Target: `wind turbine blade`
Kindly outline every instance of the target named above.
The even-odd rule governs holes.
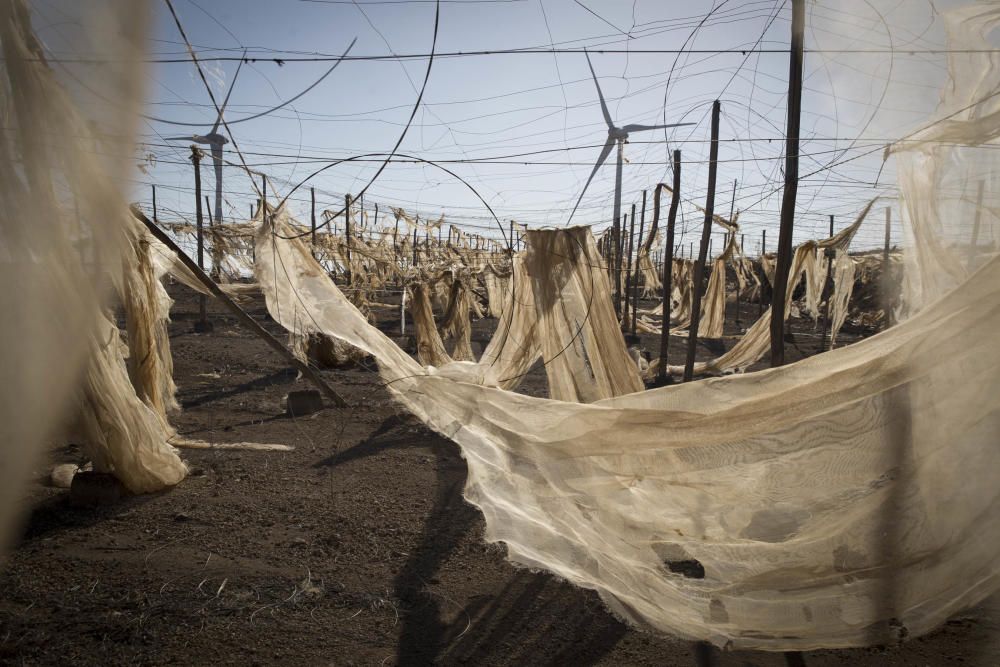
[[[221,224],[222,216],[221,212],[222,204],[223,159],[223,149],[221,145],[217,143],[211,143],[211,154],[213,159],[216,190],[215,195],[215,205],[213,214],[213,218],[216,224]]]
[[[596,86],[601,106],[602,112],[609,129],[614,129],[614,125],[612,120],[596,76],[596,74],[593,68],[586,49],[583,49]]]
[[[635,131],[640,131],[662,129],[685,126],[696,125],[692,122],[687,122],[685,123],[678,123],[662,125],[651,125],[631,124],[625,125],[622,129],[624,132],[629,133]]]
[[[197,141],[199,137],[192,135],[186,135],[188,136],[173,137],[169,137],[165,138],[166,140],[189,141]]]
[[[600,154],[584,186],[580,196],[567,221],[567,225],[571,221],[587,190],[590,184],[597,172],[607,159],[615,144],[615,140],[611,137],[609,137]]]
[[[240,59],[237,69],[233,76],[230,86],[222,105],[219,110],[218,116],[209,134],[215,134],[223,118],[223,115],[228,104],[231,94],[233,91],[239,73],[246,56],[246,50],[244,50],[243,58]]]

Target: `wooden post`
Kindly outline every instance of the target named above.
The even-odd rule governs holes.
[[[399,336],[406,336],[406,285],[403,285],[403,294],[400,298],[399,303]]]
[[[830,249],[826,259],[826,279],[823,283],[823,288],[827,291],[826,298],[826,318],[823,323],[823,340],[819,342],[824,346],[820,349],[826,349],[826,334],[831,324],[830,316],[833,311],[830,307],[830,299],[833,298],[833,260],[835,252]],[[830,238],[833,238],[833,215],[831,212],[830,217]]]
[[[977,201],[976,210],[974,214],[974,220],[970,243],[970,251],[967,269],[970,271],[974,270],[976,264],[978,239],[979,235],[984,193],[984,181],[979,179],[977,190]],[[155,188],[154,190],[154,211],[155,209]]]
[[[212,240],[211,265],[211,269],[209,273],[213,280],[219,281],[221,259],[217,243],[218,237],[214,234]],[[216,224],[212,206],[207,195],[204,196],[205,205],[205,209],[208,215],[209,228],[214,228]]]
[[[201,201],[201,182],[200,167],[201,151],[195,146],[191,146],[192,155],[191,159],[194,167],[195,187],[196,217],[197,263],[200,269],[204,270],[204,248],[203,225],[203,215]],[[199,297],[199,319],[195,327],[196,331],[205,332],[209,331],[206,309],[206,297],[202,293]]]
[[[826,336],[830,329],[830,314],[832,310],[830,307],[830,300],[832,296],[830,289],[830,284],[833,279],[833,258],[834,252],[833,248],[824,248],[823,251],[826,256],[826,277],[823,281],[823,289],[820,293],[820,301],[826,303],[823,313],[823,327],[820,331],[819,342],[819,352],[826,352]],[[833,237],[833,215],[830,215],[830,236]]]
[[[344,211],[345,217],[345,232],[346,254],[348,277],[349,284],[353,284],[354,277],[353,275],[352,252],[351,223],[350,217],[351,199],[351,194],[345,194],[345,207]]]
[[[155,183],[152,186],[152,207],[153,221],[158,224],[157,208],[156,189]]]
[[[885,225],[884,244],[882,262],[882,278],[881,282],[882,292],[883,311],[884,315],[881,328],[883,330],[889,328],[891,313],[889,295],[891,287],[889,255],[891,239],[891,208],[887,206],[885,209]]]
[[[636,243],[637,250],[636,263],[633,279],[632,290],[632,317],[631,334],[635,338],[637,327],[637,319],[638,287],[640,271],[639,260],[639,253],[641,253],[643,248],[643,240],[646,206],[647,192],[643,189],[642,198],[642,206],[639,236]],[[653,258],[649,258],[651,263]]]
[[[261,214],[262,221],[267,222],[267,181],[266,176],[262,176],[261,201],[259,207],[259,211]],[[254,262],[255,260],[255,245],[254,247]],[[254,243],[256,243],[255,239]]]
[[[684,381],[690,381],[693,377],[693,369],[697,345],[698,330],[700,325],[702,286],[706,257],[711,238],[711,227],[713,220],[717,172],[719,121],[721,107],[719,100],[714,100],[712,109],[711,136],[708,182],[704,221],[698,258],[695,262],[693,276],[691,315],[684,375]]]
[[[789,90],[787,110],[786,155],[784,189],[780,217],[778,253],[773,284],[770,327],[771,366],[776,367],[784,364],[784,338],[787,289],[792,259],[792,242],[798,179],[798,165],[802,80],[803,48],[805,12],[805,0],[792,0],[793,13],[789,76]]]
[[[225,304],[236,318],[249,328],[311,381],[339,407],[347,407],[347,402],[324,381],[306,364],[297,359],[294,354],[245,312],[196,264],[161,230],[138,210],[133,207],[132,214],[144,224],[155,237],[174,252],[182,262],[214,296]]]
[[[736,306],[735,323],[738,328],[741,323],[740,315],[741,291],[739,284],[739,279],[736,282]],[[745,234],[741,234],[740,250],[741,260],[745,258],[744,254]]]
[[[509,251],[512,255],[514,252],[514,222],[511,218],[509,225]]]
[[[417,235],[417,230],[415,227],[413,230],[412,253],[412,264],[414,267],[418,266],[418,253],[417,246],[418,242]]]
[[[630,218],[630,230],[628,236],[628,246],[626,260],[625,285],[623,319],[622,324],[622,328],[625,332],[629,332],[630,304],[630,285],[629,281],[632,271],[632,256],[634,245],[635,221],[635,205],[633,203]],[[634,309],[635,305],[633,302],[630,307]]]
[[[760,255],[761,269],[762,273],[764,273],[763,266],[763,259],[765,254],[766,244],[766,229],[762,229],[762,234]],[[759,309],[758,307],[758,316],[762,315],[764,307],[764,285],[762,283],[758,298]],[[767,280],[766,274],[764,277]]]
[[[615,307],[616,313],[620,318],[622,314],[622,270],[625,236],[625,228],[627,224],[628,214],[623,214],[618,224],[615,239],[614,291]]]
[[[671,202],[668,215],[662,272],[663,293],[661,334],[660,347],[660,363],[657,376],[657,383],[664,383],[667,377],[669,335],[671,311],[672,281],[673,252],[676,214],[679,206],[680,198],[681,172],[681,150],[673,150],[673,187],[671,195]],[[654,219],[658,219],[659,211],[659,185],[654,193]]]
[[[314,187],[310,187],[311,199],[311,241],[314,256],[315,256],[316,234],[316,209],[315,191]]]
[[[731,207],[729,219],[729,222],[732,223],[734,213],[735,197],[736,191],[737,189],[738,179],[734,179],[734,183],[733,188],[731,202]]]
[[[722,273],[723,295],[723,310],[722,308],[723,324],[724,328],[727,321],[727,316],[726,277],[726,268],[724,264]],[[729,244],[730,236],[729,232],[724,232],[723,235],[724,238],[722,248],[720,252],[720,257],[725,254]],[[713,271],[714,269],[714,259],[713,261]]]

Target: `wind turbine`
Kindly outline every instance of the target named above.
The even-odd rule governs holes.
[[[222,184],[223,146],[228,143],[228,139],[218,132],[227,105],[243,62],[241,59],[232,80],[215,122],[208,134],[204,135],[197,134],[186,136],[167,138],[170,140],[191,141],[195,143],[209,146],[213,161],[215,176],[215,204],[212,212],[214,224],[221,225],[222,217]]]
[[[603,115],[608,127],[608,138],[586,182],[579,198],[570,215],[568,223],[572,218],[596,173],[605,162],[613,148],[617,145],[617,158],[614,209],[614,218],[617,224],[621,210],[621,191],[623,156],[623,148],[631,132],[645,131],[691,125],[695,123],[679,123],[660,125],[627,124],[621,127],[617,127],[612,120],[591,62],[588,53],[584,50],[585,55],[596,87]]]
[[[605,163],[613,148],[617,147],[617,156],[614,207],[613,212],[613,239],[616,245],[620,236],[621,195],[623,158],[623,148],[631,132],[661,129],[691,125],[695,123],[679,123],[660,125],[627,124],[621,127],[616,126],[612,120],[587,51],[583,50],[597,90],[603,115],[608,127],[608,137],[586,182],[579,198],[571,213],[567,222],[571,221],[589,186],[597,172]],[[620,271],[615,269],[615,309],[619,308],[620,280]],[[617,246],[613,252],[618,254]]]

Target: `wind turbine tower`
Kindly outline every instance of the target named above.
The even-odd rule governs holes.
[[[636,132],[692,125],[695,123],[679,123],[660,125],[627,124],[619,127],[614,124],[588,54],[585,49],[585,54],[597,91],[603,115],[608,128],[607,139],[585,184],[582,192],[567,221],[571,221],[589,186],[597,172],[605,162],[613,149],[617,147],[615,190],[613,214],[613,241],[615,245],[614,254],[618,254],[617,246],[620,238],[621,194],[624,145],[632,132]],[[615,275],[615,306],[617,311],[619,305],[621,286],[621,277],[618,265],[612,268]]]

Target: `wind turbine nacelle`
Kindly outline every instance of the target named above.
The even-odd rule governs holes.
[[[629,138],[629,133],[621,128],[613,127],[609,129],[608,134],[609,138],[615,141],[625,141]]]
[[[197,137],[197,139],[200,143],[204,143],[212,145],[224,145],[228,143],[228,139],[224,136],[214,132],[207,135]]]

